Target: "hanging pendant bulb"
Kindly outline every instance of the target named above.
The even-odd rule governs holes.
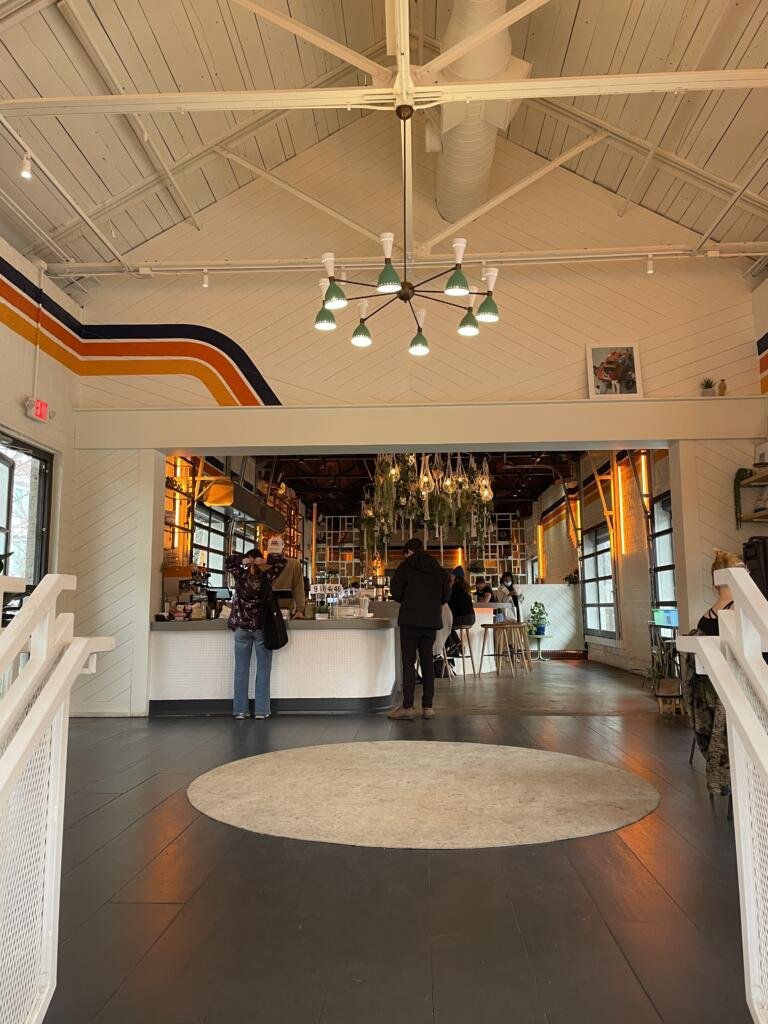
[[[391,258],[393,249],[394,239],[394,234],[390,232],[381,233],[380,240],[384,255],[384,265],[378,277],[377,284],[377,292],[384,294],[395,293],[399,291],[401,287],[401,282],[399,277],[392,264]]]
[[[467,311],[458,328],[458,334],[469,337],[478,335],[480,330],[479,325],[474,313],[474,306],[475,296],[471,296],[470,303],[467,307]]]
[[[465,296],[469,294],[469,285],[467,279],[462,270],[461,266],[466,247],[467,242],[465,238],[455,238],[452,243],[455,256],[455,264],[454,269],[444,287],[444,294],[455,297]]]
[[[321,258],[327,274],[328,280],[327,288],[324,293],[324,304],[326,309],[333,310],[345,308],[348,303],[346,296],[334,277],[335,268],[334,263],[334,253],[328,252],[323,254]]]
[[[496,323],[500,319],[498,307],[493,297],[493,292],[498,275],[498,268],[488,268],[486,275],[486,283],[487,289],[486,294],[477,311],[476,318],[480,323]]]
[[[372,337],[370,331],[365,323],[365,319],[368,307],[368,300],[361,300],[358,304],[360,315],[359,323],[356,327],[352,335],[351,342],[353,346],[360,348],[370,347],[372,343]]]
[[[429,344],[423,332],[423,326],[426,316],[426,310],[421,309],[416,312],[418,328],[417,333],[412,339],[409,346],[409,354],[416,356],[424,356],[429,354]]]
[[[331,331],[336,329],[336,320],[331,310],[327,309],[324,303],[324,299],[327,283],[326,279],[320,279],[319,284],[322,299],[320,308],[315,318],[314,325],[315,329],[322,331]]]
[[[469,485],[469,480],[463,464],[461,455],[459,452],[457,459],[455,473],[454,477],[458,491],[462,491],[467,489]]]
[[[435,484],[429,465],[430,455],[423,455],[422,460],[418,484],[421,494],[425,497],[430,494],[435,490]]]
[[[449,453],[446,460],[446,469],[442,484],[442,490],[444,494],[450,497],[456,493],[458,488],[453,472],[450,453]]]
[[[33,176],[32,163],[31,155],[27,152],[23,158],[20,173],[21,177],[26,180],[31,180]]]

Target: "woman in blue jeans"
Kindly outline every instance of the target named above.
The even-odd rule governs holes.
[[[270,683],[272,651],[264,647],[261,616],[264,579],[268,578],[272,582],[285,567],[286,558],[272,556],[268,563],[257,548],[243,554],[237,553],[227,559],[225,565],[235,582],[232,610],[229,620],[229,628],[234,630],[235,660],[233,712],[235,719],[246,719],[249,715],[249,700],[248,695],[251,654],[255,649],[256,657],[256,675],[254,709],[254,719],[267,719],[270,714]]]

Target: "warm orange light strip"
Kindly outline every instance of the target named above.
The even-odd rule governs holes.
[[[619,533],[620,544],[619,547],[620,554],[624,555],[626,551],[625,518],[624,498],[622,474],[622,468],[621,463],[617,463],[616,467],[617,477],[618,505]]]
[[[546,577],[546,562],[544,540],[544,533],[542,525],[540,523],[537,528],[537,540],[539,563],[539,579],[543,581]]]

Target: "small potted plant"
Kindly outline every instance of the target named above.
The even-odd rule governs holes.
[[[532,605],[529,613],[528,620],[529,634],[543,636],[545,632],[549,619],[545,607],[541,601],[535,601]]]
[[[716,386],[715,382],[712,378],[706,377],[700,381],[700,387],[702,396],[707,397],[714,397],[716,394]]]

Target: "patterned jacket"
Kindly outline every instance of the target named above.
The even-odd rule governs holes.
[[[246,557],[261,558],[261,553],[254,549],[246,553],[236,553],[228,557],[225,563],[225,568],[232,576],[235,582],[233,602],[228,624],[230,629],[260,630],[262,626],[261,617],[261,607],[263,595],[263,586],[265,577],[273,582],[286,566],[286,558],[275,559],[264,568],[255,567],[252,572],[241,564]]]

